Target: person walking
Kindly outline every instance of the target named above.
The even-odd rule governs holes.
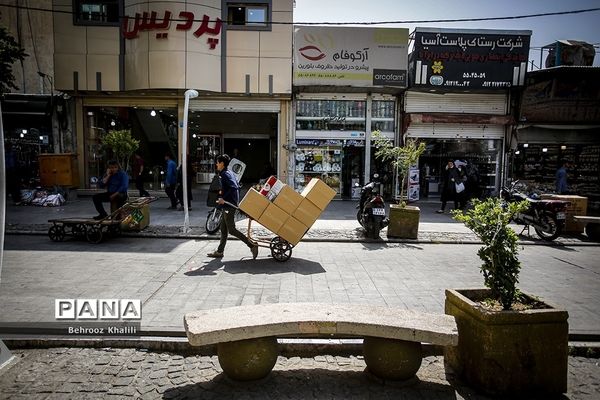
[[[228,235],[229,234],[239,239],[250,248],[253,258],[256,259],[258,252],[258,245],[252,242],[235,227],[235,208],[230,205],[226,204],[226,202],[231,204],[237,207],[239,200],[239,185],[233,173],[227,168],[230,161],[229,155],[223,154],[216,157],[216,166],[221,182],[221,190],[217,201],[218,205],[223,211],[221,216],[220,227],[221,236],[219,245],[216,251],[207,254],[207,256],[214,258],[219,258],[223,257]]]
[[[177,166],[170,152],[165,154],[166,165],[165,188],[165,192],[169,198],[171,203],[170,207],[167,209],[173,210],[177,210],[177,199],[175,195],[176,188],[177,184]]]
[[[441,208],[435,212],[440,213],[444,213],[446,205],[448,201],[454,201],[454,209],[458,209],[458,201],[456,195],[456,183],[461,182],[460,179],[459,173],[455,167],[453,160],[448,160],[447,165],[445,169],[442,173],[442,177],[441,204]]]
[[[6,142],[4,151],[5,153],[5,166],[6,188],[6,193],[11,195],[12,200],[15,205],[21,204],[21,198],[20,189],[21,183],[20,174],[20,170],[17,152],[13,148],[11,143]]]
[[[143,176],[144,168],[144,161],[140,154],[136,151],[134,154],[132,169],[132,176],[134,180],[136,188],[139,192],[139,197],[148,197],[151,195],[144,188]]]
[[[563,160],[561,167],[557,170],[556,175],[556,180],[555,184],[556,188],[556,192],[559,194],[569,194],[569,189],[567,181],[568,175],[568,170],[571,166],[569,160]]]
[[[111,212],[114,211],[113,208],[119,208],[123,206],[127,199],[127,193],[129,182],[129,177],[120,167],[119,163],[115,160],[109,160],[107,164],[108,167],[106,172],[100,182],[100,187],[106,187],[106,192],[102,193],[98,193],[92,196],[93,203],[99,214],[93,218],[96,220],[101,220],[107,217],[108,215],[103,206],[103,202],[111,202]]]

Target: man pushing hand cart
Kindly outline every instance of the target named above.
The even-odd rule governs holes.
[[[260,192],[251,188],[239,204],[239,209],[249,217],[247,236],[242,240],[257,251],[259,247],[270,248],[272,257],[279,261],[287,261],[291,256],[293,248],[302,238],[336,194],[334,190],[319,179],[312,179],[301,194],[296,192],[290,187],[272,176],[267,181]],[[251,228],[252,220],[255,220],[269,231],[273,232],[276,236],[270,239],[266,238],[255,239],[251,237]],[[237,209],[236,204],[227,204],[225,200],[221,199],[230,209],[231,214]],[[222,251],[218,256],[222,258]]]

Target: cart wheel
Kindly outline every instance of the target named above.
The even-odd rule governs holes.
[[[84,238],[86,237],[86,233],[87,229],[85,225],[86,224],[76,224],[71,227],[71,232],[74,237],[79,239]]]
[[[110,225],[108,228],[108,234],[112,236],[113,237],[119,237],[121,234],[122,233],[120,224],[113,224],[115,225]]]
[[[51,240],[56,242],[63,241],[65,237],[65,231],[63,226],[55,225],[54,225],[49,228],[48,235]]]
[[[292,255],[292,250],[293,246],[288,242],[281,238],[277,236],[271,240],[270,249],[271,247],[271,253],[274,259],[281,262],[287,261]]]
[[[90,226],[87,230],[86,235],[88,242],[96,244],[101,242],[103,237],[102,230],[100,227],[94,226]]]

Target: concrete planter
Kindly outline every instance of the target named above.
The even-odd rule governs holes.
[[[420,216],[420,211],[419,207],[413,206],[408,206],[402,207],[399,205],[392,204],[390,207],[390,221],[387,232],[387,236],[391,237],[409,239],[417,239]]]
[[[559,394],[567,391],[568,334],[568,312],[549,306],[545,309],[535,309],[523,311],[506,311],[494,312],[483,309],[475,302],[485,298],[490,294],[490,289],[467,289],[463,290],[446,290],[445,313],[455,316],[459,334],[459,342],[457,347],[445,349],[445,363],[467,382],[489,394],[499,395],[514,394]]]

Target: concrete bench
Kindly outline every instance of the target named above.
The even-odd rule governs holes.
[[[585,223],[585,232],[589,239],[600,243],[600,217],[590,216],[573,216],[572,218],[577,222]]]
[[[235,380],[254,380],[267,376],[275,365],[279,352],[277,338],[291,337],[316,338],[364,338],[363,353],[369,372],[383,379],[404,380],[414,377],[422,362],[422,342],[442,346],[456,346],[458,342],[458,330],[453,316],[409,311],[403,309],[363,305],[314,303],[281,303],[277,304],[262,304],[201,311],[189,313],[184,316],[184,324],[189,343],[193,346],[217,345],[218,359],[225,374]]]

